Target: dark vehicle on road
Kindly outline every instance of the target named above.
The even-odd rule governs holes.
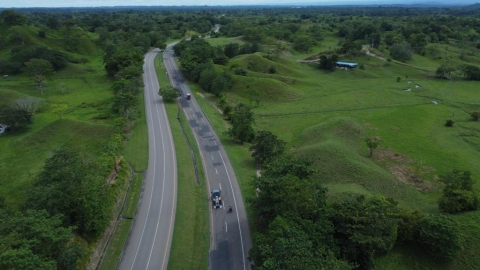
[[[214,209],[218,208],[222,208],[222,207],[221,190],[213,190],[212,193],[212,205]]]
[[[190,100],[191,98],[191,94],[187,94],[186,96],[186,100]]]

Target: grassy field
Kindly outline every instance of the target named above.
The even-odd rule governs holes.
[[[314,63],[301,63],[296,61],[337,46],[338,39],[328,35],[323,42],[314,48],[310,54],[297,54],[285,55],[275,62],[265,58],[261,54],[241,55],[231,60],[229,64],[249,69],[246,77],[234,75],[235,86],[227,95],[228,102],[234,104],[240,103],[253,104],[251,100],[252,93],[257,92],[260,100],[258,106],[254,108],[257,130],[269,130],[287,142],[288,152],[315,158],[318,173],[315,177],[329,189],[328,195],[330,200],[341,199],[347,192],[368,195],[379,193],[397,200],[400,207],[420,210],[426,213],[438,213],[437,201],[443,188],[438,176],[453,169],[470,170],[476,182],[475,186],[480,187],[480,123],[471,121],[469,112],[480,110],[480,97],[477,92],[478,82],[438,80],[431,77],[437,67],[448,61],[457,64],[480,60],[474,55],[462,60],[454,44],[434,45],[436,58],[428,47],[426,56],[415,55],[408,63],[389,62],[369,56],[344,57],[340,60],[362,63],[366,69],[340,70],[330,73],[319,70]],[[477,211],[453,216],[461,225],[465,239],[464,250],[451,264],[439,264],[426,258],[420,250],[400,245],[389,255],[377,259],[377,269],[475,269],[480,263],[480,258],[476,252],[480,247],[478,219],[480,215]],[[247,145],[235,145],[221,134],[227,129],[227,124],[209,102],[196,98],[211,120],[217,133],[221,138],[232,161],[246,199],[253,194],[253,188],[249,185],[254,169]],[[368,158],[368,149],[364,140],[372,136],[380,136],[382,141],[373,158]],[[211,100],[216,100],[191,84],[191,88]],[[448,128],[444,126],[447,119],[455,121],[454,127]],[[268,74],[269,66],[275,66],[278,74]]]
[[[36,86],[29,77],[16,75],[0,81],[0,105],[8,107],[16,98],[29,96],[39,98],[41,102],[41,106],[34,116],[32,125],[16,133],[0,135],[0,195],[6,199],[7,204],[15,209],[24,202],[24,193],[41,169],[46,158],[50,156],[52,150],[64,147],[71,147],[94,156],[100,154],[103,145],[113,131],[113,120],[110,116],[112,93],[110,86],[111,81],[106,77],[103,69],[92,70],[86,65],[69,64],[65,69],[55,74],[52,79],[47,81],[44,96],[39,92]],[[68,105],[68,112],[60,118],[51,112],[50,106],[54,103],[63,103]],[[90,60],[96,61],[95,55]]]

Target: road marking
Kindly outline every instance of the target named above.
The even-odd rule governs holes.
[[[137,257],[141,242],[142,242],[147,222],[145,222],[141,235],[137,249],[133,260],[131,269],[133,269]],[[147,210],[146,220],[148,219],[149,213],[150,212],[153,195],[154,185],[155,187],[155,181],[154,181],[152,183],[151,193],[149,203]],[[155,180],[156,170],[156,166],[154,166],[153,169],[153,173],[154,179]],[[149,112],[151,116],[150,120],[153,122],[153,116],[152,111],[150,108]],[[154,154],[154,164],[156,164],[157,156],[155,151]],[[155,133],[155,129],[152,129],[153,137],[153,138],[156,138]],[[154,148],[156,149],[155,139],[153,141]],[[148,69],[148,66],[149,65],[145,64],[147,69]]]
[[[227,225],[226,221],[225,223],[225,228],[226,232],[228,232]]]
[[[222,190],[221,184],[219,183],[220,190]]]
[[[213,155],[211,155],[212,161],[214,161]]]
[[[239,216],[238,212],[240,211],[236,211],[237,221],[239,229],[240,239],[242,250],[243,268],[246,269],[245,260],[245,258],[242,232],[241,227],[239,220]],[[222,156],[220,152],[221,151],[219,151],[225,170],[227,174],[227,178],[229,181],[231,189],[234,202],[234,205],[235,209],[238,209],[236,201],[236,199],[231,181],[229,174]]]
[[[189,108],[190,111],[192,111],[192,108]]]
[[[217,144],[215,140],[214,139],[214,143],[217,147]]]
[[[176,196],[172,196],[172,208],[170,222],[168,235],[167,240],[167,247],[171,243],[171,239],[174,223],[175,214],[176,208]],[[165,248],[164,257],[163,259],[162,270],[164,269],[168,249],[169,248]],[[176,156],[174,148],[174,143],[172,143],[171,146],[171,150],[173,155],[173,159],[172,160],[176,161]],[[170,129],[170,126],[168,124],[168,131],[169,137],[171,142],[173,142],[172,133]],[[177,179],[177,169],[176,162],[174,162],[175,164],[174,169],[174,173],[173,175],[175,180]],[[177,182],[178,181],[174,181],[174,194],[177,194]],[[166,114],[165,107],[163,107],[165,114],[164,112],[164,117],[166,120]],[[157,81],[158,83],[158,78]]]
[[[218,174],[218,172],[216,168],[215,169],[217,176]]]
[[[162,190],[160,208],[158,216],[157,221],[156,227],[150,252],[147,263],[146,269],[148,269],[149,264],[150,262],[154,247],[158,231],[160,220],[162,214],[165,189],[166,167],[166,153],[165,149],[164,136],[159,136],[161,137],[162,145],[163,159],[164,157],[163,167]],[[158,111],[158,106],[155,106],[157,118],[158,121],[161,134],[162,134],[162,129],[160,123],[161,123],[160,118],[159,109]],[[154,86],[153,80],[152,82],[153,76],[149,78],[151,79],[152,90],[155,91],[154,89],[158,89],[158,78],[156,81],[156,87],[152,87]],[[164,264],[165,262],[163,260],[162,265],[162,270],[164,268]]]

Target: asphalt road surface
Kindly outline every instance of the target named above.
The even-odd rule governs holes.
[[[174,61],[173,52],[171,45],[164,52],[164,61],[172,86],[181,90],[180,104],[187,116],[188,122],[194,133],[196,141],[199,146],[206,175],[208,191],[205,201],[210,207],[210,216],[211,231],[209,265],[209,270],[240,270],[251,269],[247,256],[249,250],[252,246],[245,208],[235,174],[227,156],[208,120],[196,102],[195,98],[196,94],[191,92]],[[224,205],[223,209],[213,209],[209,193],[214,189],[220,189]],[[191,93],[191,100],[185,99],[187,93]],[[232,206],[234,212],[228,213],[228,206]]]
[[[129,239],[125,246],[121,260],[117,268],[124,270],[144,270],[153,269],[158,270],[167,269],[175,217],[177,188],[177,172],[176,159],[171,132],[164,105],[161,98],[158,94],[159,86],[154,66],[154,58],[160,51],[157,49],[145,54],[143,79],[144,83],[146,114],[148,127],[149,153],[148,169],[145,176],[143,189],[139,203],[140,207],[137,211]]]

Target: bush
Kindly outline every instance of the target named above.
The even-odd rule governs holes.
[[[238,75],[243,76],[247,76],[247,70],[242,68],[236,68],[234,71],[235,74]]]
[[[427,215],[420,220],[418,228],[418,236],[417,240],[425,249],[429,255],[436,259],[445,260],[452,260],[462,248],[461,242],[462,241],[458,225],[450,216],[442,215]]]
[[[469,171],[465,171],[453,170],[452,172],[442,175],[440,180],[446,185],[443,191],[443,195],[439,201],[439,207],[442,212],[452,213],[456,213],[464,211],[477,210],[479,206],[479,199],[478,192],[473,189],[473,180]]]
[[[473,120],[474,121],[478,121],[480,114],[480,112],[473,112],[470,114]]]
[[[393,44],[390,48],[390,55],[393,59],[404,62],[410,60],[412,57],[411,48],[410,44],[406,43],[407,42],[403,42],[401,43],[397,43]]]
[[[454,123],[454,121],[452,120],[447,120],[445,124],[446,127],[453,127]]]
[[[169,102],[173,102],[181,95],[180,90],[170,86],[166,86],[159,89],[159,95],[161,95],[164,101]]]
[[[269,73],[273,74],[277,73],[277,70],[275,66],[270,66],[269,69]]]

